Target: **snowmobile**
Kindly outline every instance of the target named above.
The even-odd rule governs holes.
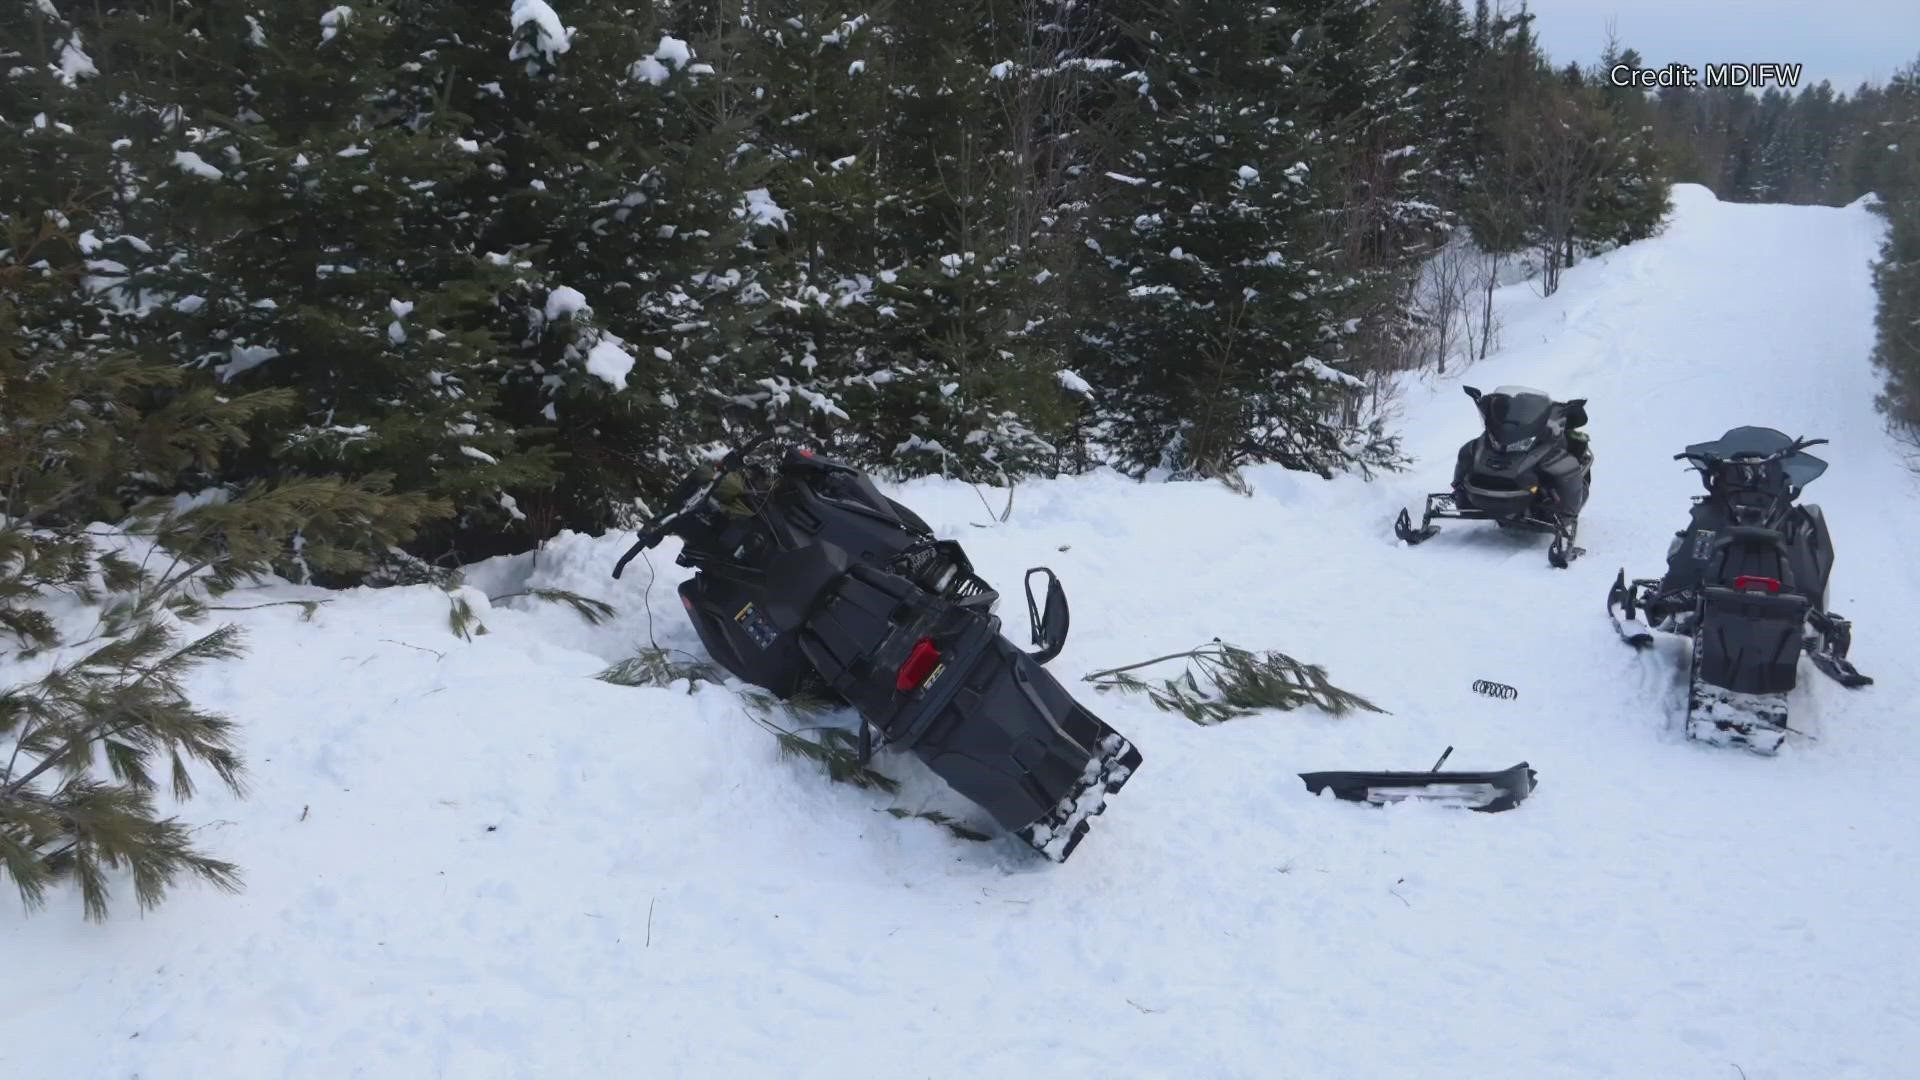
[[[1835,549],[1821,508],[1795,502],[1806,486],[1825,472],[1827,463],[1805,451],[1826,439],[1793,439],[1769,427],[1735,427],[1716,440],[1690,445],[1675,457],[1699,472],[1707,495],[1694,497],[1689,526],[1675,533],[1663,578],[1628,580],[1622,568],[1608,592],[1607,610],[1622,638],[1639,650],[1651,646],[1653,634],[1625,628],[1639,614],[1650,628],[1692,639],[1691,670],[1686,729],[1689,739],[1775,754],[1790,731],[1787,698],[1796,685],[1798,660],[1804,650],[1817,668],[1850,689],[1872,684],[1848,660],[1851,624],[1828,608],[1828,590]]]
[[[1053,861],[1064,862],[1143,759],[1130,742],[1077,702],[1043,666],[1065,645],[1070,612],[1059,580],[1045,566],[1028,570],[1025,583],[1034,652],[1016,646],[1000,633],[997,592],[976,574],[957,541],[938,539],[916,513],[880,493],[865,473],[796,445],[764,464],[756,452],[763,437],[688,475],[613,570],[617,579],[628,561],[672,534],[684,542],[676,562],[697,572],[678,587],[682,603],[712,659],[740,678],[784,700],[806,689],[846,701],[860,716],[859,755],[865,764],[876,743],[913,752],[950,786]],[[1034,579],[1046,575],[1045,611],[1034,601]]]
[[[1413,528],[1408,510],[1402,509],[1395,523],[1396,537],[1414,546],[1439,533],[1435,519],[1490,520],[1505,529],[1523,529],[1553,534],[1547,557],[1552,566],[1564,569],[1585,550],[1575,546],[1578,516],[1590,492],[1593,457],[1586,435],[1575,430],[1586,423],[1585,398],[1556,403],[1543,391],[1520,386],[1502,386],[1487,394],[1469,385],[1463,389],[1475,402],[1484,422],[1484,434],[1465,443],[1458,453],[1451,491],[1428,495],[1420,527]]]

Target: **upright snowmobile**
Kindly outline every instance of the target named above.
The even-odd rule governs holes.
[[[860,754],[867,760],[877,737],[883,744],[912,751],[948,784],[1049,858],[1063,863],[1086,835],[1090,821],[1143,763],[1141,753],[1078,702],[1041,666],[1063,647],[1070,619],[1063,588],[1046,567],[1028,570],[1026,585],[1035,653],[1024,652],[999,633],[998,593],[979,577],[956,541],[936,539],[922,518],[880,493],[862,471],[791,446],[769,466],[754,456],[761,439],[688,476],[614,569],[617,578],[629,560],[672,534],[685,542],[676,562],[697,572],[678,587],[683,604],[712,659],[742,679],[784,699],[805,688],[844,698],[861,717]],[[1031,584],[1040,573],[1047,581],[1044,613],[1035,602]]]
[[[1585,434],[1576,430],[1586,423],[1585,398],[1556,403],[1543,391],[1521,386],[1502,386],[1488,394],[1468,385],[1463,391],[1475,401],[1484,423],[1484,433],[1460,447],[1450,492],[1429,494],[1419,529],[1412,527],[1409,511],[1402,509],[1395,523],[1395,535],[1410,545],[1420,544],[1440,531],[1434,519],[1491,520],[1503,528],[1518,528],[1552,533],[1548,554],[1550,565],[1563,569],[1584,551],[1575,545],[1578,517],[1590,492],[1593,455]]]
[[[1736,427],[1714,441],[1690,445],[1676,457],[1698,471],[1708,494],[1694,497],[1689,527],[1677,532],[1669,547],[1667,572],[1661,579],[1627,579],[1622,569],[1608,592],[1608,612],[1624,640],[1640,650],[1652,645],[1650,632],[1629,632],[1623,622],[1641,614],[1651,628],[1691,638],[1692,651],[1687,733],[1690,739],[1774,754],[1789,733],[1787,696],[1797,683],[1797,665],[1803,649],[1816,667],[1850,689],[1871,684],[1846,658],[1851,641],[1850,623],[1828,609],[1828,590],[1835,549],[1821,508],[1794,502],[1806,486],[1825,472],[1827,463],[1805,451],[1826,439],[1793,439],[1769,427]]]

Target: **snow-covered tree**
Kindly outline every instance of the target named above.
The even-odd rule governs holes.
[[[1314,89],[1289,61],[1299,36],[1309,30],[1278,9],[1206,2],[1138,5],[1122,22],[1137,29],[1120,50],[1132,56],[1120,80],[1131,115],[1115,125],[1117,142],[1086,216],[1086,245],[1094,254],[1080,277],[1088,310],[1074,369],[1091,378],[1103,397],[1107,439],[1122,465],[1139,473],[1159,467],[1174,475],[1230,476],[1242,464],[1268,460],[1325,474],[1348,464],[1356,451],[1335,417],[1337,398],[1353,380],[1327,364],[1343,333],[1335,302],[1347,283],[1323,273],[1319,212],[1327,203],[1314,163],[1323,161]]]

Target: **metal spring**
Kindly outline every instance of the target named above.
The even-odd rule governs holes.
[[[1515,688],[1499,683],[1486,680],[1477,680],[1471,685],[1474,691],[1483,695],[1508,700],[1516,700],[1518,695]]]

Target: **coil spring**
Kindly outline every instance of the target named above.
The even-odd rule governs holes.
[[[1476,680],[1471,687],[1476,693],[1505,700],[1517,700],[1517,689],[1503,684],[1486,680]]]

